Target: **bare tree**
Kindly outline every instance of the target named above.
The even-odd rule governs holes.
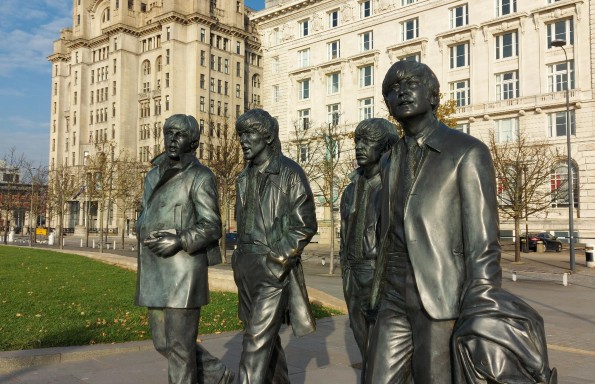
[[[1,180],[3,185],[0,203],[2,208],[5,212],[4,229],[3,242],[7,245],[7,238],[11,223],[11,216],[12,216],[16,201],[15,186],[20,182],[20,169],[26,161],[24,154],[17,154],[16,147],[12,147],[9,152],[4,155],[0,165],[3,169],[3,179]]]
[[[29,230],[29,238],[30,244],[34,244],[35,234],[35,228],[37,224],[37,219],[44,210],[43,204],[46,191],[48,175],[48,170],[47,166],[39,164],[34,166],[30,161],[25,161],[22,167],[25,172],[26,182],[30,183],[29,200],[29,220],[28,224]]]
[[[534,214],[547,211],[551,206],[552,199],[562,188],[551,190],[550,185],[551,171],[559,160],[554,150],[546,141],[529,139],[528,135],[521,131],[510,141],[498,140],[493,129],[489,134],[489,146],[492,154],[498,185],[498,192],[500,213],[514,221],[515,234],[519,240],[521,219],[525,219],[525,231],[528,232],[527,223],[528,217]],[[520,241],[515,241],[515,262],[521,262],[520,247]]]
[[[219,201],[222,212],[222,233],[224,234],[221,241],[221,246],[222,258],[226,263],[226,241],[225,234],[230,231],[231,212],[231,208],[235,201],[235,183],[238,175],[244,167],[244,162],[239,141],[234,127],[229,120],[225,119],[214,132],[217,137],[213,139],[213,135],[209,135],[209,158],[206,162],[216,177],[219,193]],[[216,124],[212,120],[211,125]]]
[[[114,191],[113,195],[115,203],[121,216],[122,221],[121,242],[121,247],[124,248],[125,244],[125,229],[130,230],[131,219],[135,217],[134,213],[139,210],[142,201],[143,187],[143,180],[150,167],[148,163],[139,162],[127,154],[122,154],[115,165],[116,171],[114,177]]]
[[[57,167],[49,171],[48,178],[47,197],[46,201],[50,212],[55,212],[58,216],[58,239],[61,250],[63,247],[62,239],[64,234],[63,230],[64,226],[64,217],[68,210],[67,205],[70,201],[74,200],[81,189],[80,180],[82,175],[80,167],[69,167],[61,162]]]
[[[317,197],[319,202],[330,209],[330,220],[331,238],[329,260],[329,274],[334,274],[335,262],[334,258],[335,250],[334,246],[336,234],[335,212],[338,208],[341,193],[350,182],[348,176],[354,170],[355,161],[351,144],[352,132],[347,132],[345,125],[329,123],[313,128],[309,122],[299,121],[295,123],[289,139],[285,145],[288,155],[298,162],[302,166]]]

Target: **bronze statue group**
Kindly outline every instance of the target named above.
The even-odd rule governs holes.
[[[341,242],[340,255],[344,292],[351,328],[362,357],[361,382],[373,384],[404,383],[557,383],[556,371],[549,366],[542,318],[528,304],[501,288],[500,252],[495,177],[490,151],[481,141],[444,125],[434,117],[439,103],[439,83],[433,72],[424,64],[401,60],[388,69],[381,90],[390,115],[401,125],[404,135],[399,139],[395,126],[386,119],[374,118],[361,121],[355,129],[354,142],[358,167],[350,176],[351,182],[341,198]],[[266,111],[253,108],[237,119],[236,130],[247,166],[237,178],[236,209],[238,244],[231,261],[239,297],[238,314],[244,328],[237,382],[244,384],[289,383],[287,364],[279,336],[280,327],[288,320],[296,337],[315,332],[315,322],[310,308],[300,257],[303,250],[317,230],[314,197],[302,167],[281,153],[278,122]],[[201,307],[209,302],[207,267],[221,262],[217,240],[222,236],[215,176],[194,155],[199,141],[198,123],[192,116],[174,114],[164,122],[165,152],[153,160],[154,167],[145,178],[143,209],[135,227],[140,242],[136,304],[147,308],[155,348],[168,359],[169,383],[234,383],[235,374],[196,342]]]

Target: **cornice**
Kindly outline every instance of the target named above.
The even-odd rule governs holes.
[[[48,60],[53,63],[58,62],[67,62],[71,60],[70,54],[58,53],[54,54],[53,54],[47,57]]]
[[[314,4],[322,2],[326,0],[299,0],[292,3],[266,8],[261,11],[256,13],[252,16],[251,20],[259,24],[288,14],[292,12]]]

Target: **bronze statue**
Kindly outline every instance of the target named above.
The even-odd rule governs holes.
[[[439,84],[435,75],[425,64],[400,60],[389,69],[382,85],[382,92],[390,114],[400,123],[405,134],[381,160],[382,197],[380,241],[382,251],[378,257],[369,307],[377,311],[377,318],[369,340],[366,383],[453,383],[518,382],[531,383],[556,382],[556,374],[549,369],[542,319],[528,305],[518,306],[519,311],[513,318],[510,301],[523,302],[501,289],[499,230],[494,168],[488,148],[479,140],[446,126],[435,118],[435,112],[439,103]],[[531,329],[530,337],[521,337],[524,329]],[[487,326],[491,321],[499,325]]]
[[[315,330],[315,324],[308,298],[300,258],[303,249],[317,230],[313,195],[303,170],[299,165],[282,154],[278,133],[278,123],[269,113],[260,109],[252,109],[240,116],[236,123],[236,129],[247,166],[237,179],[237,198],[238,246],[232,257],[232,265],[239,295],[239,317],[244,325],[243,346],[239,371],[239,380],[241,384],[270,383],[289,383],[287,364],[278,333],[281,326],[288,316],[295,335],[302,336]]]
[[[397,138],[396,127],[386,119],[372,118],[361,121],[354,131],[355,152],[356,160],[359,167],[349,176],[352,181],[343,192],[340,208],[341,215],[340,248],[339,254],[342,269],[343,289],[349,315],[350,325],[362,357],[365,357],[370,319],[366,319],[369,312],[370,295],[376,260],[379,250],[378,242],[380,225],[380,158],[385,151],[391,148]],[[365,363],[361,371],[365,371]]]
[[[144,183],[142,212],[135,226],[140,243],[138,258],[138,272],[136,296],[136,305],[147,307],[154,345],[157,351],[168,359],[168,375],[170,384],[219,383],[233,382],[233,373],[218,360],[196,342],[201,307],[209,303],[209,291],[207,277],[207,266],[221,262],[218,241],[221,236],[221,223],[216,183],[213,173],[198,161],[195,154],[199,141],[199,125],[194,117],[179,114],[167,118],[163,128],[165,151],[152,161],[155,167],[147,173]]]

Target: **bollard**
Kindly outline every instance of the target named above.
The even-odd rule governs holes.
[[[81,237],[80,242],[80,246],[82,249],[83,245],[83,240]]]
[[[64,248],[65,244],[65,240],[66,239],[62,238],[62,245]]]
[[[586,266],[590,268],[591,268],[595,267],[594,254],[595,244],[591,243],[587,243],[586,245],[585,243],[585,248]]]
[[[94,250],[95,248],[95,241],[93,238],[92,247]]]
[[[517,276],[516,272],[513,272],[512,275],[512,281],[515,282],[517,281]]]
[[[114,241],[113,246],[113,250],[116,250],[116,241]]]
[[[562,280],[563,286],[567,286],[568,284],[568,273],[564,273],[563,276]]]

